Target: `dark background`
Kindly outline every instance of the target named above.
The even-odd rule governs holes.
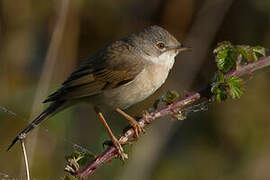
[[[48,94],[58,88],[72,70],[85,58],[110,42],[154,24],[164,27],[187,46],[193,47],[193,51],[178,56],[176,63],[168,79],[159,91],[145,101],[127,111],[135,115],[150,107],[156,99],[168,90],[176,90],[182,94],[185,90],[191,92],[208,83],[216,69],[212,51],[218,42],[228,40],[236,44],[270,46],[270,0],[124,0],[49,0],[45,1],[29,0],[0,0],[0,177],[25,179],[25,174],[20,145],[16,144],[10,152],[6,152],[9,143],[22,128],[44,108],[42,102]],[[235,179],[256,180],[270,179],[270,128],[269,67],[265,69],[255,73],[252,79],[248,82],[246,92],[240,100],[229,100],[224,103],[215,103],[209,106],[207,111],[192,114],[184,121],[172,121],[168,118],[159,120],[147,128],[147,132],[130,148],[126,148],[130,158],[124,165],[117,159],[101,168],[89,179],[143,180],[186,179],[210,179],[231,180]],[[36,179],[58,179],[64,176],[65,156],[74,150],[74,143],[79,145],[95,153],[103,152],[102,144],[108,137],[103,127],[92,110],[91,105],[82,104],[61,112],[32,132],[27,138],[27,149],[30,162],[31,176]],[[106,116],[115,134],[119,134],[128,123],[113,112]],[[13,112],[5,112],[5,107]]]

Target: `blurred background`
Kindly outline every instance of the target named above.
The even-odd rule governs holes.
[[[168,90],[175,90],[183,94],[184,90],[192,92],[208,83],[216,69],[212,51],[218,42],[225,40],[238,44],[260,45],[270,48],[270,0],[124,0],[49,0],[45,1],[25,0],[18,1],[0,0],[0,178],[26,179],[20,144],[16,144],[10,152],[5,152],[8,145],[21,129],[25,127],[32,118],[40,113],[45,106],[42,102],[48,94],[56,90],[77,65],[94,52],[113,41],[151,25],[156,24],[165,28],[187,46],[193,47],[193,51],[178,56],[176,63],[167,81],[159,91],[145,101],[127,110],[133,115],[137,115],[152,105],[154,101]],[[90,179],[96,180],[111,179],[123,180],[206,179],[216,179],[225,180],[229,179],[262,180],[270,179],[270,110],[269,83],[270,67],[255,73],[252,79],[248,82],[246,92],[240,100],[229,100],[224,103],[212,103],[206,111],[193,114],[183,121],[171,121],[169,117],[158,120],[147,129],[147,133],[131,146],[125,148],[130,157],[123,165],[120,160],[115,160],[99,169]],[[79,146],[97,154],[103,151],[102,143],[109,139],[102,125],[95,115],[91,105],[80,104],[60,113],[43,123],[27,137],[26,143],[30,164],[30,174],[35,179],[59,179],[64,176],[65,156],[71,153],[75,147]],[[114,113],[110,113],[105,115],[115,134],[120,134],[128,122]]]

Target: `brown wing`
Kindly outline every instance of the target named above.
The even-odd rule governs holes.
[[[126,44],[122,41],[118,41],[112,45],[102,50],[91,57],[87,60],[85,62],[82,66],[72,73],[62,85],[62,87],[54,93],[49,96],[44,102],[48,102],[52,101],[73,99],[95,95],[107,90],[112,89],[125,84],[131,81],[142,71],[144,66],[143,61],[132,53],[129,48],[132,48]],[[119,50],[122,53],[118,53]]]

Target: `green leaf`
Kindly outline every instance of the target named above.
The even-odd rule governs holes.
[[[231,70],[235,64],[237,57],[237,52],[235,48],[234,48],[230,42],[224,42],[220,44],[219,45],[213,52],[216,54],[216,59],[217,67],[218,67],[220,71],[225,72],[225,73]]]
[[[236,48],[239,54],[242,55],[247,62],[251,62],[254,61],[253,52],[252,48],[250,46],[246,45],[240,45],[236,46]],[[242,62],[242,59],[241,60]]]
[[[264,48],[260,46],[252,47],[253,46],[243,45],[239,45],[237,46],[236,47],[236,48],[239,54],[243,56],[247,62],[250,62],[257,61],[259,57],[264,56],[266,55],[265,48]]]
[[[83,166],[84,165],[88,162],[96,157],[93,153],[89,152],[85,152],[73,151],[72,154],[65,156],[66,160],[68,161],[72,159],[73,161],[78,163],[79,166]]]
[[[172,90],[168,91],[165,95],[163,95],[161,99],[163,100],[161,101],[168,103],[166,104],[170,104],[174,102],[178,99],[179,99],[180,95],[175,91],[170,91]]]
[[[240,98],[244,91],[243,80],[238,77],[234,76],[226,79],[227,84],[229,87],[229,94],[233,99],[237,99]]]
[[[221,101],[225,101],[227,98],[227,93],[225,84],[221,84],[217,85],[214,85],[211,89],[211,91],[215,96],[216,101],[221,102]]]
[[[224,41],[218,44],[218,45],[213,51],[214,54],[217,54],[222,51],[228,48],[232,48],[233,47],[231,43],[228,41]]]
[[[213,80],[212,78],[212,83],[224,83],[225,81],[224,75],[221,71],[217,71],[215,74]]]
[[[260,46],[257,46],[252,48],[253,49],[253,53],[254,61],[257,61],[259,57],[264,56],[266,56],[266,52],[265,48]]]

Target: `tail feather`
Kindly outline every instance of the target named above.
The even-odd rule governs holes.
[[[55,113],[56,111],[63,103],[61,100],[61,102],[57,101],[59,102],[54,102],[45,110],[37,117],[22,131],[16,136],[9,146],[7,150],[8,152],[18,140],[24,139],[29,132],[40,124],[41,122],[49,117]]]

